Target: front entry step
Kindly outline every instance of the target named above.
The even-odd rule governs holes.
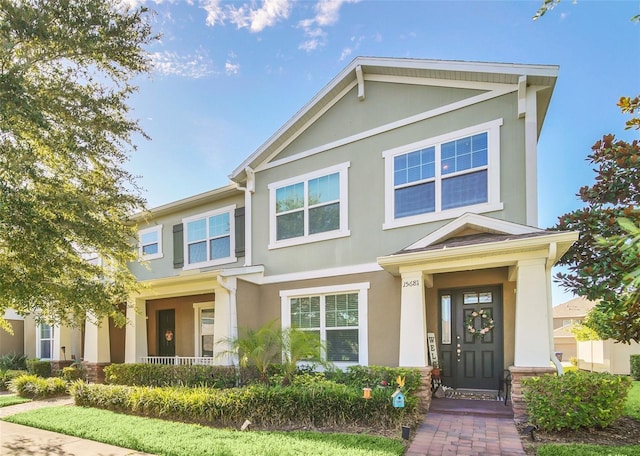
[[[494,401],[486,400],[457,399],[444,398],[440,399],[433,397],[429,410],[430,413],[438,413],[460,415],[474,415],[504,418],[513,418],[513,411],[510,403],[505,406],[504,402],[495,400]]]

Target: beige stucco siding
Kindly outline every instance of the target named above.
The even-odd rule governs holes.
[[[398,366],[400,309],[399,311],[400,279],[386,272],[371,273],[348,275],[323,279],[304,280],[262,285],[258,287],[247,284],[238,287],[238,324],[239,328],[250,327],[255,329],[268,322],[275,320],[281,321],[281,291],[369,282],[370,286],[368,293],[368,360],[370,365],[379,365]]]
[[[0,355],[17,354],[24,354],[25,343],[24,336],[24,330],[25,324],[24,320],[7,320],[7,322],[10,326],[12,328],[13,334],[9,334],[6,330],[0,329]]]

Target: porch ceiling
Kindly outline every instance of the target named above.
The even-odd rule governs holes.
[[[552,232],[545,231],[518,235],[508,234],[490,234],[486,233],[449,239],[444,242],[419,249],[401,251],[388,256],[378,257],[378,264],[387,271],[395,275],[399,275],[404,272],[419,271],[430,274],[492,268],[510,266],[514,266],[520,261],[530,259],[546,259],[548,268],[553,266],[557,261],[570,247],[578,237],[578,232]]]

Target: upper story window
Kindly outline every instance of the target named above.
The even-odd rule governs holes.
[[[285,291],[280,292],[282,303],[282,317],[283,327],[291,327],[310,332],[318,337],[325,348],[323,358],[334,363],[340,367],[353,364],[368,365],[367,307],[369,282],[354,284]]]
[[[162,225],[158,225],[138,231],[139,243],[139,254],[142,259],[149,260],[163,257],[162,244]]]
[[[234,218],[233,213],[235,206],[227,207],[190,217],[183,220],[186,233],[184,237],[185,249],[185,269],[203,267],[232,262],[236,261],[234,239]]]
[[[384,228],[393,228],[460,216],[465,212],[485,212],[503,209],[500,200],[500,145],[499,128],[502,124],[502,120],[497,120],[384,152],[386,197],[385,218]]]
[[[269,185],[270,197],[270,248],[274,248],[340,237],[349,236],[347,214],[347,171],[350,163],[345,163],[304,175],[274,183]]]

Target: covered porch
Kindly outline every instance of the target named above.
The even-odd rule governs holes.
[[[522,403],[520,385],[522,377],[553,371],[561,367],[554,354],[551,302],[551,268],[577,238],[577,232],[551,232],[474,214],[465,214],[399,252],[377,259],[380,266],[401,279],[399,365],[405,367],[424,367],[436,360],[443,373],[443,380],[453,387],[497,389],[506,368],[511,371],[513,386],[512,393],[514,413],[518,417]]]

